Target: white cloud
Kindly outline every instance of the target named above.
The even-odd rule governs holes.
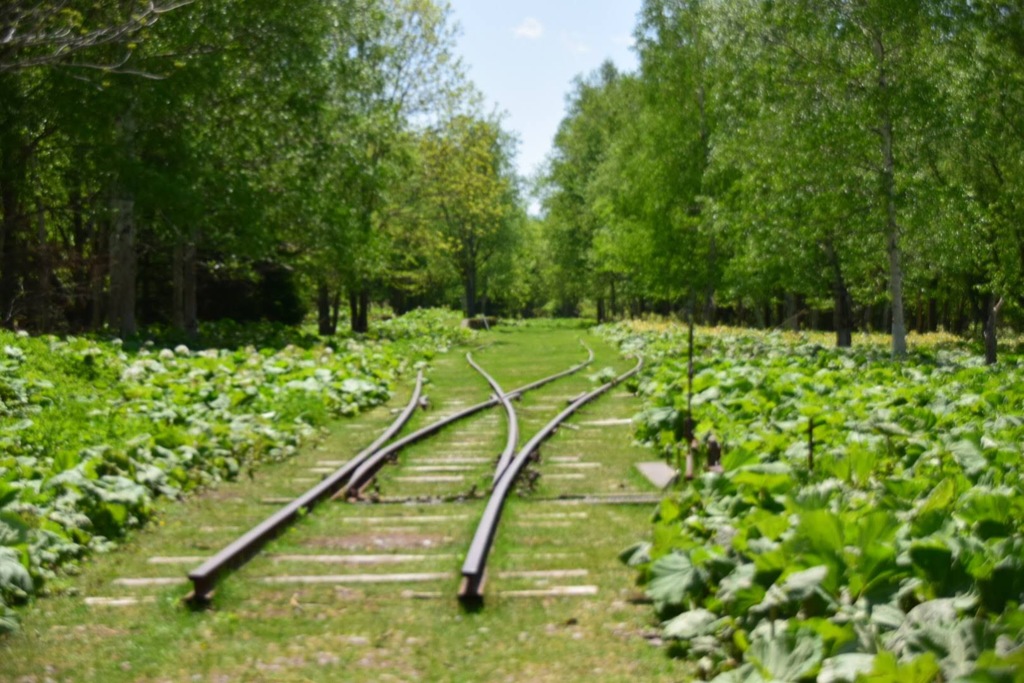
[[[536,40],[542,37],[544,30],[543,24],[538,20],[532,17],[528,17],[518,26],[512,31],[517,38],[521,38],[529,40]]]
[[[561,36],[564,47],[571,53],[579,55],[588,53],[590,49],[589,45],[584,42],[578,33],[562,32]]]

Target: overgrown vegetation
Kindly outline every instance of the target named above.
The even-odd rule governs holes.
[[[623,553],[623,560],[636,567],[677,654],[697,662],[704,675],[717,681],[1013,681],[1024,671],[1024,619],[1019,608],[1024,598],[1024,392],[1024,359],[1014,354],[992,369],[948,337],[916,345],[906,363],[894,363],[879,343],[852,350],[830,349],[805,337],[718,329],[697,334],[692,403],[695,436],[701,441],[712,435],[725,445],[722,473],[702,472],[665,499],[656,514],[649,539]],[[619,326],[604,329],[624,347],[642,347],[650,363],[637,388],[647,404],[637,435],[675,463],[687,448],[688,379],[687,334],[676,326]]]
[[[264,461],[285,458],[332,419],[353,415],[389,399],[395,380],[415,364],[473,334],[458,326],[458,317],[443,311],[424,311],[380,324],[374,340],[340,339],[329,344],[275,346],[280,339],[275,329],[262,346],[256,328],[247,335],[256,344],[194,351],[183,345],[170,348],[147,345],[129,352],[117,341],[0,332],[0,609],[44,590],[47,582],[90,551],[101,551],[152,516],[154,498],[179,496],[199,486],[236,477]]]

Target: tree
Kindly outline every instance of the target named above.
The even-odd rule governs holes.
[[[512,169],[512,140],[495,121],[459,114],[423,134],[420,147],[424,199],[430,208],[432,221],[444,253],[458,272],[464,289],[464,310],[467,316],[475,316],[479,311],[480,295],[487,290],[479,278],[499,251],[509,249],[523,220],[523,210],[519,202],[517,182]]]
[[[337,246],[344,242],[344,257],[333,265],[349,293],[352,330],[364,333],[368,327],[368,310],[372,289],[387,280],[387,244],[380,223],[392,195],[409,168],[411,130],[415,121],[422,125],[459,106],[469,93],[459,61],[454,57],[454,33],[448,5],[430,0],[373,0],[341,53],[349,56],[332,91],[334,138],[339,154],[336,170],[346,224],[330,223],[325,226]]]
[[[949,227],[938,236],[944,269],[972,289],[977,297],[988,363],[996,363],[998,317],[1005,307],[1024,309],[1024,230],[1019,219],[1024,211],[1024,57],[1024,14],[1020,7],[994,2],[955,3],[944,27],[946,39],[938,68],[954,77],[941,80],[947,120],[961,123],[933,147],[929,162],[941,185],[943,202],[952,216]],[[982,239],[971,239],[973,233]]]
[[[598,319],[604,319],[605,287],[614,288],[614,280],[600,277],[594,240],[604,227],[597,205],[596,183],[601,166],[605,163],[617,133],[626,122],[624,102],[620,94],[624,90],[623,78],[612,63],[607,62],[587,79],[577,79],[568,100],[567,114],[556,133],[553,151],[547,162],[547,169],[542,180],[545,234],[553,269],[552,277],[557,310],[564,314],[576,313],[583,298],[592,297],[598,301]]]

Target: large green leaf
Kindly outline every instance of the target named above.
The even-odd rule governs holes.
[[[897,660],[896,656],[888,652],[881,652],[875,658],[874,667],[870,673],[862,675],[858,682],[867,683],[935,683],[940,672],[940,668],[934,654],[930,653],[902,662]]]
[[[769,588],[763,601],[755,608],[756,612],[765,613],[783,606],[799,603],[816,594],[828,575],[830,569],[826,566],[816,566],[805,570],[792,573],[779,580]]]
[[[699,608],[682,613],[663,624],[663,631],[666,637],[688,640],[700,636],[706,635],[713,632],[712,626],[719,619],[718,615],[703,608]]]
[[[672,553],[655,561],[651,566],[652,578],[647,588],[647,594],[654,602],[659,612],[684,606],[687,599],[695,594],[703,588],[703,580],[700,570],[693,565],[688,554],[682,553]]]
[[[748,486],[758,489],[766,489],[772,491],[781,491],[791,488],[794,483],[792,476],[792,469],[784,463],[768,463],[756,465],[749,465],[736,470],[731,474],[733,482],[738,486]]]
[[[635,567],[646,563],[650,561],[650,553],[652,544],[648,542],[639,542],[619,552],[619,560],[628,566]]]
[[[807,546],[812,551],[824,557],[840,557],[845,545],[842,519],[828,510],[813,510],[801,514],[798,529],[800,543]]]
[[[754,526],[763,537],[773,540],[777,540],[789,527],[790,523],[787,515],[774,514],[762,508],[756,508],[748,515],[743,520],[744,526]]]
[[[765,587],[755,582],[757,569],[754,564],[746,563],[738,566],[728,575],[719,582],[717,598],[730,607],[730,614],[743,615],[751,608],[763,600],[765,593]]]
[[[950,452],[956,461],[963,469],[966,474],[973,479],[978,477],[982,473],[989,467],[989,463],[983,454],[980,445],[972,440],[967,439],[963,439],[952,444],[949,448]]]
[[[722,673],[712,679],[711,683],[767,683],[766,680],[758,670],[751,664],[746,664],[736,669]]]
[[[18,515],[8,512],[0,510],[0,546],[14,546],[27,541],[29,532],[29,528]]]
[[[1013,499],[1020,496],[1014,490],[1006,487],[998,489],[993,489],[981,486],[976,486],[964,493],[960,498],[957,505],[956,514],[968,523],[993,522],[1000,524],[1004,524],[1010,520],[1013,512]]]
[[[915,515],[912,528],[914,536],[923,537],[936,532],[948,521],[950,510],[956,494],[956,487],[952,478],[947,478],[942,480],[918,506]]]
[[[822,640],[818,634],[805,630],[792,631],[788,630],[773,637],[756,638],[752,641],[750,647],[745,654],[745,659],[755,667],[764,679],[775,681],[796,683],[816,672],[819,668],[823,659],[824,648]]]
[[[7,595],[22,598],[32,594],[34,586],[31,576],[22,563],[20,554],[11,548],[0,547],[0,596]]]
[[[817,683],[856,683],[859,675],[870,673],[874,667],[875,655],[864,653],[846,653],[825,660],[817,677]]]

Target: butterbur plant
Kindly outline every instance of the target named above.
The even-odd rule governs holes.
[[[454,316],[444,312],[423,312],[393,322],[374,339],[332,339],[328,345],[300,332],[261,324],[248,331],[231,322],[213,326],[213,338],[249,342],[230,348],[143,345],[134,351],[119,343],[80,338],[32,337],[0,331],[0,632],[16,623],[8,609],[37,595],[65,567],[94,550],[103,549],[152,517],[155,497],[180,497],[195,488],[234,478],[263,462],[285,459],[330,420],[356,414],[388,400],[395,380],[428,354],[466,337]]]
[[[1024,396],[1020,361],[1011,359],[997,371],[978,367],[971,357],[948,350],[915,356],[902,365],[871,349],[834,350],[754,333],[697,337],[701,360],[694,384],[694,419],[712,421],[733,445],[723,458],[723,473],[704,473],[659,505],[648,540],[623,553],[653,602],[674,654],[692,661],[701,675],[715,681],[1021,681],[1024,672],[1024,503],[1022,459]],[[639,383],[647,405],[639,420],[638,437],[663,450],[678,443],[674,421],[686,404],[685,362],[675,353],[684,330],[645,335],[648,357],[655,359]],[[806,424],[811,413],[815,418],[816,464],[807,468]],[[620,325],[608,334],[629,339],[635,333]]]

